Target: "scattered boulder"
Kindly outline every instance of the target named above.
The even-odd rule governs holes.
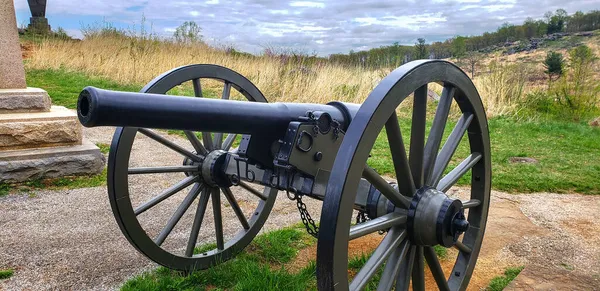
[[[600,127],[600,117],[598,117],[589,122],[589,125],[593,127]]]
[[[537,164],[538,162],[539,161],[535,159],[530,157],[510,157],[509,160],[510,163],[516,163],[533,164]]]
[[[590,37],[594,35],[593,31],[589,31],[585,32],[580,32],[575,34],[576,36],[589,37]]]

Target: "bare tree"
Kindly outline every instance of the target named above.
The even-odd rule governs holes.
[[[470,51],[466,53],[466,57],[465,58],[470,69],[471,73],[471,78],[474,78],[476,66],[478,65],[482,58],[482,55],[478,53],[473,51]]]

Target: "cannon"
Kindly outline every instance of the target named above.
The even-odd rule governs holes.
[[[152,80],[139,93],[111,91],[88,87],[81,92],[78,101],[78,117],[83,126],[117,126],[110,149],[107,172],[109,200],[118,225],[130,243],[141,253],[157,263],[172,269],[187,271],[209,268],[234,257],[250,243],[264,225],[278,195],[285,193],[296,202],[307,231],[317,238],[317,281],[319,290],[361,290],[380,271],[378,286],[380,290],[424,290],[427,268],[440,290],[465,290],[473,273],[484,235],[490,199],[491,176],[490,143],[486,116],[479,94],[468,76],[453,64],[440,60],[423,60],[408,63],[394,70],[377,85],[362,105],[335,101],[325,104],[269,103],[258,88],[242,75],[224,67],[213,65],[192,65],[176,68]],[[138,138],[149,139],[176,157],[172,165],[144,165],[130,161]],[[363,267],[353,276],[349,277],[348,266],[350,241],[380,232],[382,237]],[[160,191],[150,188],[148,197],[134,198],[136,191],[147,186],[138,177],[168,175],[177,181]],[[155,222],[149,213],[180,192],[184,193],[168,221]],[[443,270],[433,247],[453,248],[456,259],[450,273]],[[307,211],[303,198],[322,200],[322,207],[319,226]],[[427,101],[428,84],[441,84],[442,92],[438,102]],[[384,176],[377,159],[387,152],[391,154],[391,174]],[[222,85],[222,96],[204,96],[203,84]],[[164,137],[164,130],[176,131],[187,139],[184,145]],[[215,243],[197,252],[199,237],[210,238]],[[460,190],[463,196],[450,195],[450,188],[461,179],[463,186]],[[185,83],[195,96],[174,96]],[[212,208],[214,231],[206,226],[208,208]],[[399,123],[398,110],[412,110],[411,113]],[[237,222],[223,225],[224,215],[235,217]],[[141,217],[149,218],[151,223],[141,223]]]

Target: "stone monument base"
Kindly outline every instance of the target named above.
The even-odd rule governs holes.
[[[50,111],[51,103],[50,98],[45,90],[37,88],[28,87],[24,89],[0,89],[0,113],[9,113],[32,112]]]
[[[51,28],[46,17],[30,17],[30,24],[29,24],[27,29],[35,33],[47,33],[51,31]]]
[[[77,114],[73,111],[61,106],[51,106],[50,98],[45,90],[34,88],[25,89],[0,89],[0,182],[20,182],[32,179],[45,178],[54,178],[62,176],[92,174],[100,174],[104,168],[105,159],[99,148],[90,142],[82,139],[82,127],[78,121]]]
[[[57,146],[76,145],[80,145],[82,140],[82,128],[78,121],[76,113],[62,106],[52,106],[50,111],[46,112],[0,114],[0,151],[8,150],[32,148],[41,148]]]
[[[104,168],[105,162],[105,157],[94,144],[85,139],[81,145],[56,147],[36,149],[0,151],[0,181],[7,182],[21,182],[33,179],[44,178],[55,178],[64,176],[77,175],[97,174],[101,173]]]

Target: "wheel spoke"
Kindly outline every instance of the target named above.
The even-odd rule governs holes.
[[[395,281],[400,267],[402,263],[405,259],[406,254],[409,250],[410,246],[409,240],[405,240],[400,246],[396,248],[390,257],[387,261],[378,286],[377,291],[384,291],[391,290]]]
[[[222,222],[222,217],[220,197],[220,192],[218,188],[212,188],[211,193],[211,198],[212,202],[214,219],[215,227],[215,231],[217,247],[220,251],[224,249],[223,229]]]
[[[350,228],[349,239],[351,240],[367,235],[376,231],[388,229],[395,226],[405,225],[407,220],[407,216],[393,212],[377,218],[355,225]]]
[[[472,252],[472,249],[464,244],[460,241],[457,241],[454,246],[456,248],[460,251],[464,253],[469,254]]]
[[[367,261],[354,278],[350,286],[350,290],[360,290],[366,285],[379,268],[391,254],[393,250],[397,248],[399,244],[403,241],[406,236],[406,232],[404,229],[396,228],[392,228],[385,237]]]
[[[212,136],[210,132],[203,132],[202,134],[203,142],[205,146],[208,151],[211,151],[215,149],[215,147],[212,140]]]
[[[247,231],[250,227],[248,222],[243,212],[237,202],[233,194],[229,188],[221,188],[222,191],[231,206],[239,220],[242,226]]]
[[[192,81],[194,92],[196,97],[203,97],[201,83],[200,84],[200,79],[196,78],[197,79],[193,79]]]
[[[377,173],[371,168],[366,165],[363,171],[363,177],[368,181],[397,207],[403,207],[404,209],[408,209],[410,204],[410,200],[402,195]]]
[[[431,185],[435,187],[455,152],[461,140],[469,126],[473,118],[473,114],[469,113],[465,113],[459,120],[439,153],[435,163],[434,169],[432,175],[431,181],[432,181]]]
[[[208,188],[204,188],[200,197],[190,235],[186,249],[185,255],[188,257],[192,257],[199,233],[203,220],[207,207],[210,196]]]
[[[204,147],[194,132],[188,131],[184,131],[184,133],[196,151],[198,153],[204,156],[208,154],[208,151]]]
[[[413,290],[418,291],[424,291],[425,289],[424,267],[423,248],[422,246],[416,246],[415,256],[414,261],[412,273],[412,284]]]
[[[136,216],[144,212],[159,203],[171,196],[175,194],[183,189],[196,182],[197,178],[196,176],[191,176],[184,179],[176,184],[165,190],[162,193],[146,202],[134,210],[134,213]]]
[[[195,161],[200,162],[201,162],[201,158],[196,155],[195,154],[176,144],[159,135],[153,131],[150,130],[145,128],[139,128],[138,131],[152,139],[177,152]]]
[[[426,116],[427,110],[427,84],[415,90],[414,95],[412,119],[410,144],[409,159],[410,167],[416,188],[421,188],[424,182],[423,173],[423,155],[425,139]]]
[[[403,140],[396,113],[394,112],[387,121],[385,126],[393,162],[399,190],[402,195],[412,197],[416,191],[414,182],[410,168]]]
[[[222,149],[223,137],[223,133],[219,132],[218,132],[214,134],[213,145],[215,149]],[[232,84],[226,81],[225,80],[221,99],[229,99],[230,95],[231,85]]]
[[[432,185],[432,174],[435,161],[436,161],[441,142],[448,117],[451,104],[452,104],[455,88],[448,85],[444,87],[440,100],[438,104],[432,125],[424,150],[424,158],[423,162],[424,166],[424,177],[426,185]]]
[[[242,181],[239,181],[238,185],[240,186],[251,193],[252,194],[258,197],[262,200],[267,200],[268,197],[262,193],[252,187],[246,183]]]
[[[430,270],[434,278],[439,290],[450,290],[449,286],[440,264],[438,260],[437,256],[433,247],[427,246],[424,249],[424,255]]]
[[[414,261],[416,250],[416,246],[411,246],[408,254],[406,258],[402,262],[399,273],[396,280],[396,291],[407,291],[409,288],[410,282]]]
[[[165,166],[163,167],[145,167],[129,168],[128,170],[128,174],[147,174],[162,173],[185,172],[197,172],[199,171],[198,166]]]
[[[215,149],[212,142],[212,138],[210,133],[206,133],[204,132],[202,133],[203,141],[204,145],[207,150],[210,151]],[[202,88],[201,84],[200,79],[197,78],[192,80],[194,91],[196,97],[203,97]]]
[[[445,192],[449,190],[455,183],[475,165],[482,157],[480,153],[473,153],[468,157],[455,168],[445,176],[441,179],[436,188],[440,191]]]
[[[230,151],[229,150],[233,144],[237,135],[238,134],[230,134],[232,133],[228,134],[223,143],[222,149],[226,151]]]
[[[469,200],[462,202],[463,206],[464,209],[473,208],[479,206],[481,204],[480,200],[474,199],[470,199],[472,200]]]
[[[221,98],[225,100],[228,100],[230,98],[231,84],[230,82],[226,81],[224,82],[224,86]]]
[[[203,187],[201,184],[196,184],[189,192],[183,201],[178,207],[167,223],[167,224],[159,234],[155,240],[155,242],[158,246],[162,245],[166,238],[172,231],[175,226],[180,220],[190,206],[201,191]]]
[[[215,149],[222,149],[223,137],[223,133],[219,132],[218,132],[214,134],[214,139],[213,141],[214,145],[213,145]]]

